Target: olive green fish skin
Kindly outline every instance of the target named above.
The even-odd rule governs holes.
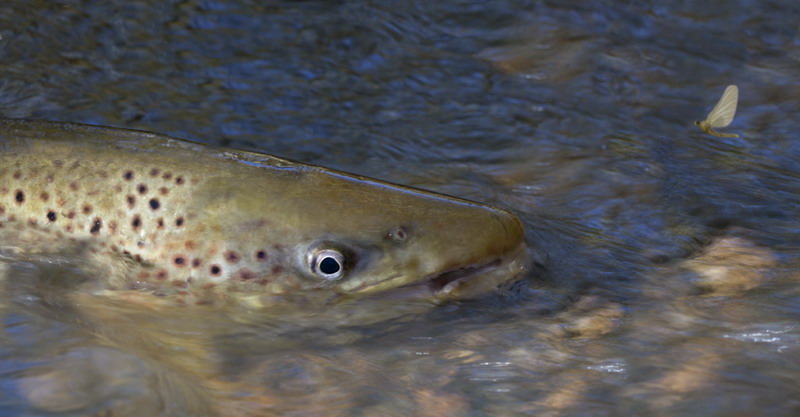
[[[412,285],[449,271],[450,275],[474,269],[479,276],[431,289],[431,297],[449,298],[472,296],[524,275],[528,262],[522,226],[515,215],[484,205],[256,153],[220,149],[146,132],[53,122],[2,120],[0,124],[0,246],[22,253],[49,252],[67,240],[80,243],[108,275],[108,288],[169,288],[179,293],[225,290],[277,294],[309,289],[324,289],[341,294],[377,292]],[[325,249],[342,255],[341,276],[320,274],[315,256]]]

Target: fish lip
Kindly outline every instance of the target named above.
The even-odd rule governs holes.
[[[432,295],[436,296],[442,294],[451,292],[455,288],[462,283],[493,269],[501,264],[501,258],[496,258],[491,261],[475,265],[470,265],[454,268],[426,277],[420,281],[399,288],[421,286],[426,286]]]
[[[522,241],[515,249],[483,263],[459,266],[426,277],[419,281],[397,288],[407,290],[411,288],[422,289],[426,296],[441,301],[453,298],[469,298],[487,292],[487,285],[481,286],[481,280],[485,279],[488,286],[496,287],[518,281],[530,270],[531,258],[530,248]],[[478,285],[482,290],[476,291],[467,287],[474,280],[478,280]]]

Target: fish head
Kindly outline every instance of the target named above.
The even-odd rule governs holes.
[[[227,218],[233,223],[222,228],[233,233],[225,239],[252,246],[280,246],[280,253],[270,254],[270,260],[280,267],[283,275],[272,280],[290,279],[294,289],[324,290],[343,295],[363,295],[389,292],[434,300],[470,298],[521,278],[528,267],[528,251],[521,222],[509,212],[477,203],[314,167],[298,172],[285,172],[287,183],[249,184],[249,199],[227,199],[223,202]],[[255,218],[259,224],[269,224],[266,228],[253,227]],[[211,203],[209,212],[215,211]]]

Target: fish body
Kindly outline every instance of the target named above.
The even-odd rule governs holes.
[[[370,294],[404,286],[437,300],[473,296],[522,277],[527,268],[528,253],[520,220],[508,212],[485,205],[257,153],[220,149],[156,134],[130,130],[41,121],[0,120],[0,251],[17,255],[58,252],[68,242],[101,270],[102,289],[141,289],[173,294],[201,304],[217,294],[285,294],[300,291],[326,291],[332,294]]]
[[[735,84],[727,86],[720,99],[705,120],[694,122],[703,132],[714,136],[736,138],[739,134],[717,132],[714,128],[727,127],[733,121],[736,111],[738,103],[738,88]]]

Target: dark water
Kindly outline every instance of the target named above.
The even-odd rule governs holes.
[[[33,288],[29,282],[70,273],[53,261],[1,263],[9,287],[0,299],[4,332],[0,336],[0,416],[267,415],[306,416],[739,415],[791,416],[800,414],[800,227],[800,145],[796,115],[800,113],[800,5],[791,1],[618,2],[614,1],[30,1],[4,0],[0,6],[0,115],[131,127],[269,153],[505,206],[525,219],[530,244],[544,254],[546,271],[528,277],[517,296],[500,296],[430,309],[375,300],[330,311],[259,315],[251,311],[177,310],[66,296],[56,288]],[[704,118],[729,83],[740,86],[739,112],[728,130],[740,138],[718,138],[703,134],[691,122]],[[388,319],[376,314],[388,309],[395,312]]]

